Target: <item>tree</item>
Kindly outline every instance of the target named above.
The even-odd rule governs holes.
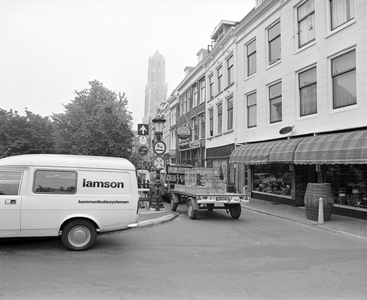
[[[42,153],[54,153],[53,126],[48,117],[42,117],[27,110],[26,111],[26,116],[21,116],[17,114],[13,114],[11,110],[8,112],[0,108],[0,157],[4,157],[12,155]]]
[[[130,158],[132,146],[132,115],[127,109],[128,101],[124,93],[118,95],[104,87],[102,83],[95,80],[89,82],[91,88],[80,91],[75,91],[76,97],[69,104],[65,105],[65,113],[52,115],[55,125],[55,132],[56,150],[58,153],[121,157]]]

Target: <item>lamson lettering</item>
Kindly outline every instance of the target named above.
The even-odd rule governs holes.
[[[103,188],[124,188],[124,183],[122,182],[118,182],[100,181],[90,181],[84,178],[83,179],[83,187]]]

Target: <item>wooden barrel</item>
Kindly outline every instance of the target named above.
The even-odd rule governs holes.
[[[329,221],[331,217],[332,208],[334,205],[334,199],[330,183],[308,183],[304,199],[306,214],[307,219],[318,221],[319,199],[322,198],[323,200],[323,207],[324,221]]]

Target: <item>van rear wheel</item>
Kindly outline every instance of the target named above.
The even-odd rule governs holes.
[[[62,232],[61,236],[61,240],[63,244],[68,250],[77,251],[81,251],[89,249],[95,242],[97,237],[96,227],[90,221],[84,220],[75,220],[66,224]]]

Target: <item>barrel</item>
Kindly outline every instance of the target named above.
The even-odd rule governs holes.
[[[331,217],[332,208],[334,204],[334,199],[332,191],[331,184],[329,183],[308,183],[304,199],[306,214],[307,219],[318,221],[319,199],[322,198],[323,200],[323,207],[324,221],[329,221]]]

